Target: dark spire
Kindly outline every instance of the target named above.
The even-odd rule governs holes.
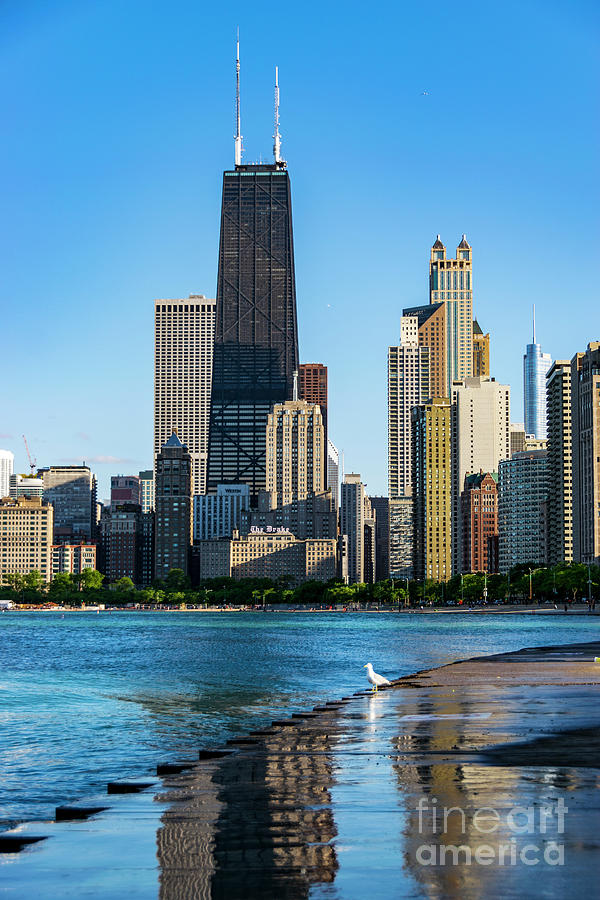
[[[432,249],[440,250],[444,250],[446,248],[445,247],[441,241],[440,235],[438,233],[436,240],[433,245]]]
[[[471,249],[470,245],[469,244],[466,239],[466,234],[462,234],[462,239],[459,245],[458,244],[458,249]]]

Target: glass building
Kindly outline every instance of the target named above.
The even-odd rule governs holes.
[[[534,342],[527,345],[525,354],[523,358],[524,382],[524,421],[526,434],[532,435],[538,440],[547,438],[546,412],[546,375],[553,363],[550,355],[542,352],[540,344],[536,343],[534,334]]]
[[[290,181],[285,162],[278,160],[274,164],[236,165],[234,171],[224,171],[218,275],[208,458],[207,493],[214,494],[219,484],[248,484],[252,506],[256,505],[258,492],[266,487],[266,429],[268,415],[274,404],[293,399],[293,374],[298,369],[298,345]]]

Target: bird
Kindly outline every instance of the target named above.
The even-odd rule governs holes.
[[[385,677],[374,672],[372,664],[369,663],[362,667],[367,669],[366,678],[373,686],[373,691],[377,693],[378,687],[392,684],[391,682]]]

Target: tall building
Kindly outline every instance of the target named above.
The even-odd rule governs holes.
[[[292,399],[294,374],[298,368],[298,344],[290,179],[285,162],[280,157],[278,88],[276,92],[276,119],[273,164],[243,164],[239,112],[239,53],[237,69],[238,87],[236,149],[234,170],[224,171],[217,290],[217,307],[211,403],[208,478],[208,493],[215,493],[219,483],[249,484],[252,505],[256,504],[259,491],[266,488],[266,429],[269,412],[274,405]]]
[[[499,571],[504,574],[517,564],[544,564],[546,556],[546,534],[545,509],[547,498],[547,450],[526,450],[500,462],[498,471],[499,483],[498,516],[499,544]]]
[[[10,476],[10,490],[9,488],[10,497],[15,498],[22,496],[33,497],[43,497],[43,478],[32,474],[21,474],[15,473]]]
[[[415,407],[430,398],[429,360],[429,348],[419,346],[418,337],[418,317],[403,315],[401,322],[401,345],[388,347],[388,485],[390,498],[412,495],[411,410]]]
[[[473,376],[490,376],[490,333],[484,334],[476,318],[473,322]]]
[[[345,476],[341,486],[341,505],[340,509],[341,533],[347,537],[348,583],[361,583],[365,582],[364,551],[365,500],[365,488],[361,480],[360,474],[350,473]]]
[[[375,547],[375,581],[387,580],[390,576],[390,503],[388,497],[374,496],[368,498],[375,515],[376,542]]]
[[[511,457],[515,453],[524,451],[527,437],[523,423],[510,423],[510,453]]]
[[[446,307],[444,303],[440,302],[404,309],[401,322],[406,322],[416,318],[418,329],[417,339],[419,346],[428,350],[429,360],[429,391],[425,398],[449,396],[448,389],[448,378],[446,332]]]
[[[337,511],[339,507],[339,497],[340,493],[339,482],[340,478],[339,457],[339,451],[329,438],[327,441],[327,489],[331,490],[334,508]]]
[[[234,530],[240,530],[242,523],[242,512],[249,510],[249,490],[248,485],[219,485],[216,495],[195,496],[193,512],[194,518],[194,541],[211,540],[222,538],[230,538]]]
[[[52,546],[52,578],[59,573],[67,573],[77,575],[86,569],[95,570],[97,563],[97,549],[96,544],[59,544]]]
[[[473,375],[473,314],[472,271],[472,250],[464,234],[456,252],[456,258],[447,258],[446,249],[438,235],[431,250],[430,263],[430,304],[443,303],[445,308],[445,346],[447,366],[447,379],[446,390],[442,396],[450,397],[453,383]]]
[[[192,459],[192,485],[194,494],[203,494],[206,490],[206,473],[216,307],[216,301],[199,294],[192,294],[186,299],[163,299],[155,301],[154,444],[154,461],[174,430],[189,449]]]
[[[451,574],[451,427],[450,400],[446,398],[435,398],[412,410],[413,440],[413,513],[414,535],[413,573],[416,579],[448,580]]]
[[[139,589],[150,585],[153,579],[153,513],[143,513],[140,503],[112,501],[110,509],[106,508],[100,522],[100,551],[98,564],[99,568],[105,575],[108,583],[113,584],[123,577],[129,577]]]
[[[328,432],[327,427],[328,420],[327,416],[328,398],[328,371],[325,365],[318,363],[299,364],[299,398],[313,404],[319,405],[322,414],[325,440],[324,441],[324,470],[326,473]]]
[[[54,543],[69,543],[94,541],[96,537],[96,497],[97,491],[96,478],[88,466],[51,466],[39,471],[43,479],[43,500],[50,502],[54,509]]]
[[[495,547],[498,537],[498,474],[481,472],[465,475],[464,488],[461,497],[461,509],[463,544],[463,555],[461,571],[469,573],[484,572],[490,573],[495,571],[496,554]]]
[[[39,571],[46,584],[51,581],[52,571],[53,507],[39,497],[31,498],[21,497],[15,498],[0,498],[0,585],[6,584],[5,576],[11,574],[28,574],[33,571]]]
[[[546,379],[547,400],[548,468],[548,489],[547,512],[548,531],[547,540],[547,563],[553,566],[559,563],[573,561],[573,512],[571,382],[571,366],[569,360],[556,360],[548,371]]]
[[[571,361],[572,462],[573,478],[573,553],[575,561],[590,564],[600,564],[600,342],[596,341],[588,344],[586,352],[576,354]]]
[[[310,494],[324,491],[326,473],[324,468],[325,452],[325,440],[324,425],[320,407],[304,400],[291,400],[275,405],[268,415],[266,426],[266,489],[272,494],[272,506],[285,507],[295,501],[303,500]]]
[[[393,579],[413,579],[414,540],[413,497],[389,498],[389,577]]]
[[[540,344],[536,343],[535,328],[535,310],[534,308],[533,325],[533,336],[532,343],[527,345],[523,361],[524,385],[524,425],[526,433],[532,435],[537,439],[546,439],[547,435],[546,416],[546,375],[552,364],[551,355],[542,352]]]
[[[154,511],[154,471],[152,470],[143,470],[139,472],[141,499],[142,512],[146,513]]]
[[[178,434],[173,433],[163,446],[156,459],[155,482],[155,574],[157,578],[164,579],[172,569],[181,569],[187,574],[189,566],[190,547],[192,542],[192,458],[187,448],[179,439]]]
[[[453,385],[452,410],[451,414],[452,424],[452,558],[453,574],[460,574],[466,553],[461,514],[461,497],[466,475],[481,472],[497,472],[500,460],[510,458],[510,386],[498,384],[495,380],[479,376],[469,378]]]
[[[141,508],[141,489],[140,478],[137,476],[111,476],[111,506],[126,503],[139,505]]]
[[[365,495],[364,504],[364,534],[363,551],[364,555],[363,570],[365,583],[372,584],[376,582],[376,514],[369,497]]]
[[[0,499],[9,496],[10,484],[10,477],[13,473],[14,469],[14,455],[11,450],[0,450]]]

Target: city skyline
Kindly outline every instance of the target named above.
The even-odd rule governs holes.
[[[121,104],[115,102],[119,77],[131,63],[118,53],[105,95],[95,84],[95,55],[82,68],[79,88],[66,78],[76,61],[64,49],[79,34],[83,53],[95,24],[118,51],[109,32],[115,9],[83,13],[66,3],[61,17],[34,22],[13,12],[9,31],[15,38],[3,63],[15,82],[18,107],[11,107],[13,134],[3,152],[7,167],[17,175],[8,195],[6,319],[10,333],[18,333],[42,296],[54,314],[44,318],[44,344],[26,372],[13,342],[4,355],[6,392],[0,446],[15,452],[15,472],[29,471],[21,436],[25,432],[40,465],[88,462],[100,478],[99,497],[107,497],[110,474],[136,472],[152,463],[152,300],[160,296],[215,295],[219,181],[231,158],[231,53],[233,30],[208,18],[215,39],[202,80],[180,62],[175,78],[186,83],[185,97],[170,107],[177,84],[168,81],[151,114],[156,136],[165,125],[176,128],[174,142],[141,143],[122,115],[134,101],[149,102],[163,68],[158,67],[145,88],[135,82]],[[299,47],[289,40],[273,41],[267,53],[252,22],[241,17],[242,57],[247,85],[242,96],[247,161],[268,150],[271,137],[273,67],[281,64],[283,152],[292,167],[301,361],[320,360],[330,369],[329,432],[346,459],[346,470],[362,471],[370,494],[387,493],[384,347],[397,343],[402,308],[427,303],[427,251],[439,231],[451,248],[465,231],[476,255],[474,315],[492,336],[491,375],[513,389],[513,419],[519,419],[521,367],[532,301],[537,303],[539,340],[553,358],[570,358],[592,339],[593,301],[584,266],[573,268],[572,258],[595,231],[576,173],[564,174],[565,154],[583,151],[582,173],[594,135],[586,135],[585,100],[575,92],[575,76],[590,78],[585,4],[570,21],[547,7],[542,27],[550,53],[566,29],[579,49],[574,66],[562,86],[554,73],[530,125],[520,132],[521,154],[504,144],[472,169],[473,154],[458,131],[450,128],[435,154],[446,175],[459,164],[462,195],[440,197],[428,188],[425,167],[414,163],[426,144],[429,109],[448,96],[436,86],[445,70],[465,78],[479,51],[470,50],[463,68],[444,53],[424,71],[406,69],[398,97],[414,144],[396,150],[397,186],[391,190],[362,158],[365,146],[350,128],[335,158],[342,182],[354,171],[352,204],[343,196],[314,162],[329,134],[315,135],[324,124],[318,116],[312,122],[312,141],[305,134],[315,86],[300,67]],[[517,134],[517,119],[531,105],[533,68],[519,55],[514,71],[507,70],[497,109]],[[84,168],[76,150],[111,117],[124,163],[131,168],[146,160],[144,189],[135,176],[113,191],[124,175],[109,152],[107,169],[94,167],[108,147],[102,140]],[[392,88],[370,106],[371,77],[361,87],[353,69],[345,86],[333,81],[336,98],[332,129],[349,114],[353,90],[367,132]],[[568,96],[572,127],[549,149],[539,129],[551,98]],[[24,113],[44,126],[43,95],[54,90],[53,116],[44,154],[32,143],[21,159]],[[42,367],[51,369],[55,386],[70,392],[78,415],[63,416],[38,396]],[[492,136],[476,117],[484,86],[469,84],[472,135],[477,150]],[[501,198],[508,172],[495,166],[501,148],[511,175],[519,159],[524,167],[510,205]],[[24,67],[34,45],[39,67],[49,67],[49,82],[39,97],[32,93],[35,74]],[[557,315],[567,284],[581,314],[566,321]],[[500,50],[521,45],[501,26],[499,49],[490,62],[490,77],[502,63]],[[183,150],[178,136],[190,128],[190,139],[207,128],[216,139]],[[137,397],[134,405],[113,403],[124,380]],[[78,128],[74,148],[63,144],[69,111]],[[330,76],[343,51],[332,41],[324,77]],[[358,401],[365,411],[365,426],[356,433],[350,412]],[[65,339],[72,342],[71,368],[64,372],[60,364]],[[326,22],[315,37],[318,47],[328,42],[334,24]],[[535,157],[538,167],[543,146],[542,177],[526,183]],[[569,218],[569,191],[578,196],[579,219]],[[534,17],[530,10],[521,22],[524,36],[533,33]],[[162,42],[155,23],[149,25],[150,45]],[[128,354],[114,335],[129,330]],[[374,225],[367,231],[348,224],[357,217]],[[94,123],[77,103],[87,94]],[[369,189],[355,175],[362,170],[375,180]],[[416,36],[424,22],[416,12],[410,22]],[[540,250],[554,255],[552,268],[539,259]],[[545,188],[548,177],[554,180],[552,208]],[[132,42],[133,59],[141,61],[142,46]],[[525,76],[523,95],[517,94],[517,78]],[[497,202],[492,223],[488,208],[492,197]],[[362,355],[358,369],[348,349]],[[470,28],[484,28],[485,13]],[[23,227],[31,230],[31,242],[23,241]],[[61,197],[60,214],[55,211],[57,190]],[[398,208],[409,213],[398,223]]]

